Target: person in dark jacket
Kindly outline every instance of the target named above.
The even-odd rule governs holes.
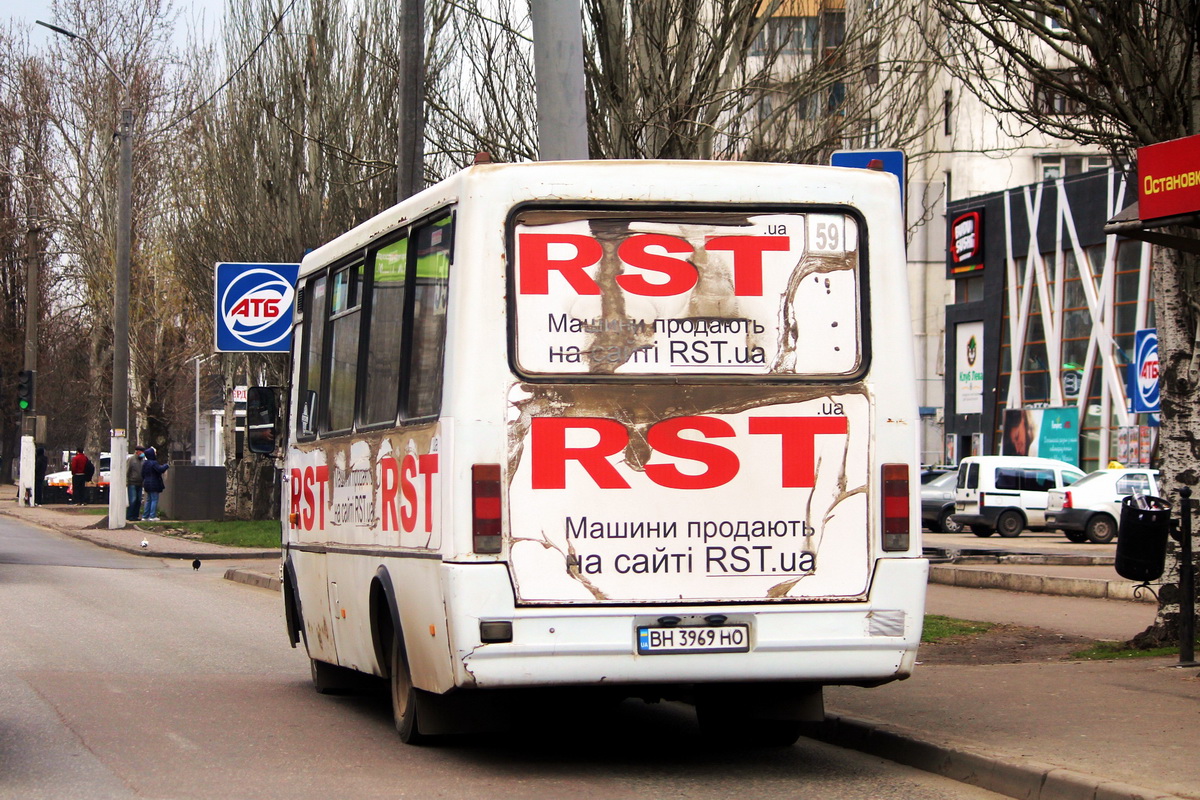
[[[153,521],[158,521],[158,508],[159,496],[165,488],[163,475],[170,467],[166,464],[160,464],[157,460],[157,455],[154,447],[147,447],[144,452],[145,459],[142,463],[143,489],[145,496],[145,504],[142,516],[142,520]]]
[[[140,445],[135,447],[135,452],[127,458],[126,467],[127,504],[126,521],[136,521],[140,520],[143,488],[143,474],[142,467],[144,459],[144,447]]]

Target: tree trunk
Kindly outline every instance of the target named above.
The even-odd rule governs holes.
[[[1183,513],[1182,500],[1176,493],[1182,486],[1191,487],[1196,495],[1200,479],[1200,408],[1197,392],[1200,387],[1200,349],[1196,346],[1200,313],[1197,269],[1200,258],[1164,247],[1155,247],[1153,273],[1156,323],[1159,340],[1160,384],[1162,419],[1158,444],[1161,492],[1172,501],[1174,509],[1173,517],[1177,522]],[[1169,539],[1167,567],[1159,593],[1160,604],[1155,623],[1133,639],[1135,645],[1146,648],[1177,644],[1179,640],[1180,594],[1180,547]],[[1200,553],[1200,526],[1193,522],[1192,553]]]

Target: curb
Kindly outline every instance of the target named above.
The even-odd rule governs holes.
[[[170,551],[136,547],[105,540],[101,537],[89,536],[86,532],[70,529],[56,528],[61,532],[78,539],[103,547],[135,555],[160,558],[175,559],[232,560],[279,559],[281,551],[267,551],[256,549],[243,552],[235,550],[208,552],[210,551]]]
[[[281,582],[279,578],[257,572],[234,568],[229,568],[224,574],[224,579],[234,582],[278,592],[281,590]]]
[[[985,570],[942,565],[931,565],[929,573],[929,583],[948,585],[968,588],[999,589],[1021,592],[1135,602],[1158,602],[1149,592],[1139,591],[1139,585],[1129,581],[1115,581],[1091,578],[1070,578],[1021,573],[997,572]]]
[[[855,750],[1011,797],[1026,800],[1184,800],[1177,795],[1102,778],[1030,759],[1011,759],[992,754],[930,743],[902,732],[859,719],[830,714],[808,734],[813,738],[837,746]]]

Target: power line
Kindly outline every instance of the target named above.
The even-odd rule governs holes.
[[[278,30],[283,20],[299,0],[291,0],[288,6],[276,19],[271,27],[243,61],[227,78],[221,85],[199,104],[183,115],[165,126],[150,132],[152,134],[160,133],[171,129],[192,116],[208,104],[233,81],[236,76],[247,67],[273,34]]]

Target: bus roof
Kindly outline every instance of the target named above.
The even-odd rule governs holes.
[[[473,165],[387,209],[304,256],[301,277],[357,251],[390,232],[450,204],[486,195],[491,209],[503,198],[510,206],[523,202],[559,200],[581,202],[674,203],[708,205],[751,204],[763,205],[806,204],[847,204],[871,213],[900,214],[899,187],[894,176],[880,171],[826,166],[730,161],[628,160],[593,160]]]

